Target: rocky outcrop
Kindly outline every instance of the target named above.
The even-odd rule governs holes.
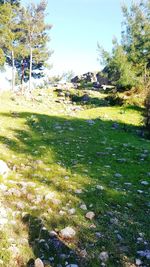
[[[73,78],[72,78],[71,82],[75,84],[84,83],[84,84],[93,83],[91,84],[93,88],[97,88],[97,89],[102,87],[103,84],[103,86],[106,85],[110,85],[110,81],[108,79],[103,73],[103,72],[94,73],[92,72],[87,72],[82,75],[76,76]]]

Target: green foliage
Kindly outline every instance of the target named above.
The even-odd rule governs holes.
[[[132,3],[129,11],[125,4],[122,8],[123,13],[124,17],[122,36],[121,44],[118,44],[116,40],[113,40],[113,46],[112,53],[109,53],[106,51],[99,45],[98,46],[100,61],[104,66],[104,70],[107,74],[110,81],[117,86],[118,89],[130,89],[133,87],[144,87],[147,81],[147,77],[149,77],[150,69],[150,1],[148,0],[146,1],[141,1],[137,3]]]

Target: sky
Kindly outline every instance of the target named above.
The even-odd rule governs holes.
[[[106,50],[111,51],[112,47],[112,39],[115,35],[120,40],[122,16],[121,7],[123,1],[119,0],[52,0],[48,0],[48,10],[47,22],[53,25],[50,34],[51,41],[49,44],[50,49],[54,51],[53,55],[51,56],[50,61],[53,65],[51,72],[53,74],[58,74],[63,72],[72,70],[76,75],[90,71],[98,71],[101,67],[99,61],[98,62],[97,42],[105,48]],[[129,6],[131,4],[131,0],[126,0],[123,2]]]

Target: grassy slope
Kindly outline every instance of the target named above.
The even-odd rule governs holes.
[[[0,190],[1,205],[7,212],[8,221],[5,226],[0,228],[0,236],[1,240],[0,249],[0,266],[26,266],[27,261],[31,258],[42,256],[39,251],[33,248],[34,239],[40,237],[36,225],[36,220],[42,221],[47,230],[54,230],[58,232],[66,226],[72,226],[77,232],[76,238],[68,244],[70,248],[80,251],[86,248],[87,254],[86,259],[80,266],[100,266],[99,253],[106,250],[110,256],[106,266],[134,266],[135,259],[138,258],[136,251],[148,248],[148,244],[144,243],[150,240],[149,231],[148,205],[149,201],[149,190],[148,185],[142,185],[140,181],[148,181],[150,177],[150,142],[139,137],[136,132],[141,123],[141,114],[134,109],[115,107],[99,107],[77,112],[72,111],[70,117],[68,108],[61,104],[53,102],[53,96],[50,92],[37,97],[38,101],[25,101],[23,97],[17,97],[13,98],[7,95],[1,96],[0,111],[0,158],[7,162],[11,170],[10,176],[6,179],[1,178],[1,183],[7,186],[7,190]],[[94,211],[96,217],[91,221],[85,218],[86,212],[80,208],[80,204],[86,204],[89,211]],[[31,224],[25,224],[22,219],[25,212],[29,214]],[[53,199],[46,200],[45,196],[50,192],[54,195]],[[75,214],[69,215],[70,208],[75,208]],[[104,190],[96,189],[97,184],[103,186]],[[76,194],[76,189],[83,189],[81,194]],[[145,266],[149,266],[147,260],[143,259]],[[94,120],[92,126],[87,120]],[[115,130],[111,125],[117,123]],[[97,237],[97,232],[101,233],[101,237]],[[48,258],[47,252],[42,253]],[[136,240],[142,236],[141,241]],[[15,188],[15,193],[11,190]],[[116,173],[121,175],[117,177]],[[28,243],[29,238],[30,247]]]

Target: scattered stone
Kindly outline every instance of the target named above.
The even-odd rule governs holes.
[[[50,231],[49,233],[50,237],[56,237],[57,235],[58,234],[54,231]]]
[[[125,163],[127,160],[125,158],[121,158],[116,160],[120,163]]]
[[[61,216],[66,215],[66,212],[61,210],[60,209],[59,213]]]
[[[87,206],[84,204],[83,203],[80,207],[81,209],[86,211],[87,210]]]
[[[87,256],[87,252],[86,249],[80,251],[80,256],[84,258]]]
[[[37,267],[44,267],[44,265],[41,259],[39,258],[38,257],[35,261],[35,262],[34,266]]]
[[[91,220],[95,217],[95,213],[91,211],[91,212],[86,213],[85,217],[90,220]]]
[[[140,266],[142,263],[143,262],[139,259],[136,259],[135,262],[137,266]]]
[[[90,125],[94,125],[96,123],[92,120],[87,120],[87,123]]]
[[[119,173],[115,173],[115,177],[117,178],[121,178],[123,176]]]
[[[141,184],[144,185],[148,185],[150,184],[146,181],[142,181]]]
[[[63,229],[60,231],[60,236],[65,239],[71,239],[75,237],[76,233],[74,229],[70,227],[67,227]]]
[[[141,256],[141,257],[145,257],[145,258],[150,260],[150,250],[146,250],[144,251],[137,251],[137,254]]]
[[[143,190],[138,190],[136,191],[140,194],[143,194],[144,193]]]
[[[96,225],[95,224],[91,224],[90,227],[91,229],[95,229],[96,227]]]
[[[115,122],[115,123],[112,124],[112,129],[118,129],[119,128],[119,124]]]
[[[54,198],[55,198],[55,193],[53,192],[48,193],[45,197],[45,199],[46,201],[51,200]]]
[[[99,238],[103,237],[102,233],[98,232],[95,233],[95,234],[97,238]]]
[[[110,221],[110,223],[117,225],[119,221],[118,220],[117,218],[111,218]]]
[[[96,189],[100,190],[104,190],[104,187],[100,185],[98,185],[97,184]]]
[[[106,262],[107,261],[109,257],[108,252],[103,251],[103,252],[100,253],[99,258],[101,261]]]
[[[76,211],[75,208],[71,208],[73,209],[69,209],[68,212],[69,215],[74,215]]]
[[[2,160],[0,160],[0,175],[4,177],[5,178],[7,178],[9,171],[9,169],[6,163]]]
[[[76,189],[75,192],[77,194],[81,194],[83,192],[82,189]]]

